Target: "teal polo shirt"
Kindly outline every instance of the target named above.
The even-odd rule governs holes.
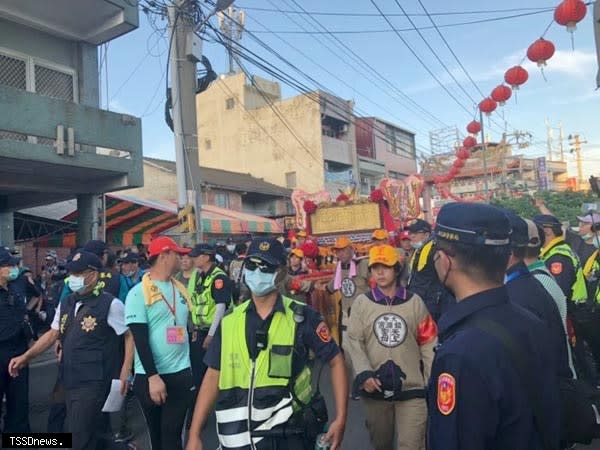
[[[125,304],[125,312],[126,324],[144,323],[148,325],[149,335],[149,341],[156,367],[159,374],[175,373],[190,368],[189,341],[187,335],[187,324],[189,312],[185,299],[177,289],[173,290],[173,284],[169,281],[152,281],[159,289],[166,300],[156,302],[146,307],[141,283],[137,283],[129,292]],[[167,328],[175,324],[184,327],[186,335],[183,344],[167,344]],[[135,356],[135,374],[146,374],[136,349]],[[173,292],[175,292],[175,317],[172,311],[173,305]]]

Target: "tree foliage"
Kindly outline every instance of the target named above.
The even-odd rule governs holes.
[[[577,225],[577,221],[576,216],[582,215],[582,205],[585,203],[596,203],[600,200],[593,194],[588,192],[579,192],[571,191],[559,192],[541,191],[532,196],[524,196],[520,198],[514,198],[506,197],[496,198],[491,201],[492,204],[508,209],[525,218],[531,218],[535,215],[540,213],[536,205],[535,198],[542,199],[547,208],[561,221],[569,221],[572,226]]]

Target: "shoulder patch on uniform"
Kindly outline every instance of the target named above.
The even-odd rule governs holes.
[[[224,282],[222,278],[218,278],[220,279],[216,279],[214,285],[216,289],[222,289],[224,285]]]
[[[441,414],[446,415],[450,415],[454,410],[456,403],[456,387],[455,378],[451,375],[447,373],[441,373],[438,378],[437,407]]]
[[[325,343],[327,343],[331,341],[331,334],[328,327],[325,323],[326,322],[321,322],[318,326],[316,330],[316,333],[321,340]]]
[[[550,270],[553,275],[558,275],[562,273],[563,269],[563,264],[560,262],[554,262],[550,264]]]

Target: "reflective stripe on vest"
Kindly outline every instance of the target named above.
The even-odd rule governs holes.
[[[600,264],[598,261],[599,250],[595,250],[591,256],[587,260],[583,270],[584,275],[586,279],[590,284],[589,287],[594,288],[593,299],[595,302],[600,304],[600,282],[598,282],[598,277],[600,277]],[[593,293],[589,293],[590,297]]]
[[[255,362],[250,359],[246,341],[246,311],[251,299],[234,308],[232,312],[224,317],[221,323],[222,342],[221,347],[221,361],[219,383],[219,395],[216,407],[217,427],[220,442],[223,449],[251,448],[263,438],[252,438],[250,432],[256,430],[267,431],[287,422],[294,412],[293,397],[289,388],[292,377],[292,365],[296,335],[296,324],[291,306],[295,300],[283,297],[285,313],[275,312],[270,325],[267,338],[267,348],[259,352]],[[311,371],[306,366],[294,381],[294,393],[302,403],[308,403],[311,393]]]
[[[585,303],[587,300],[587,291],[585,279],[579,259],[572,250],[566,243],[561,243],[549,249],[546,253],[542,255],[542,258],[545,262],[553,256],[558,255],[568,257],[571,261],[576,273],[575,283],[572,286],[572,293],[571,300],[575,303]]]
[[[224,271],[215,266],[211,273],[202,281],[202,292],[196,292],[196,283],[198,272],[195,271],[189,281],[188,290],[192,285],[192,300],[193,308],[191,317],[194,325],[201,328],[206,328],[211,326],[216,312],[216,303],[212,295],[212,290],[211,288],[215,278],[219,275],[226,275]]]

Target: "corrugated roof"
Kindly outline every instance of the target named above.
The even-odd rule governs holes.
[[[207,186],[218,187],[231,190],[290,198],[292,190],[278,186],[247,174],[205,167],[200,167],[198,173],[194,176],[199,176],[203,186]],[[156,158],[144,157],[144,162],[158,167],[171,172],[175,172],[175,162]]]

